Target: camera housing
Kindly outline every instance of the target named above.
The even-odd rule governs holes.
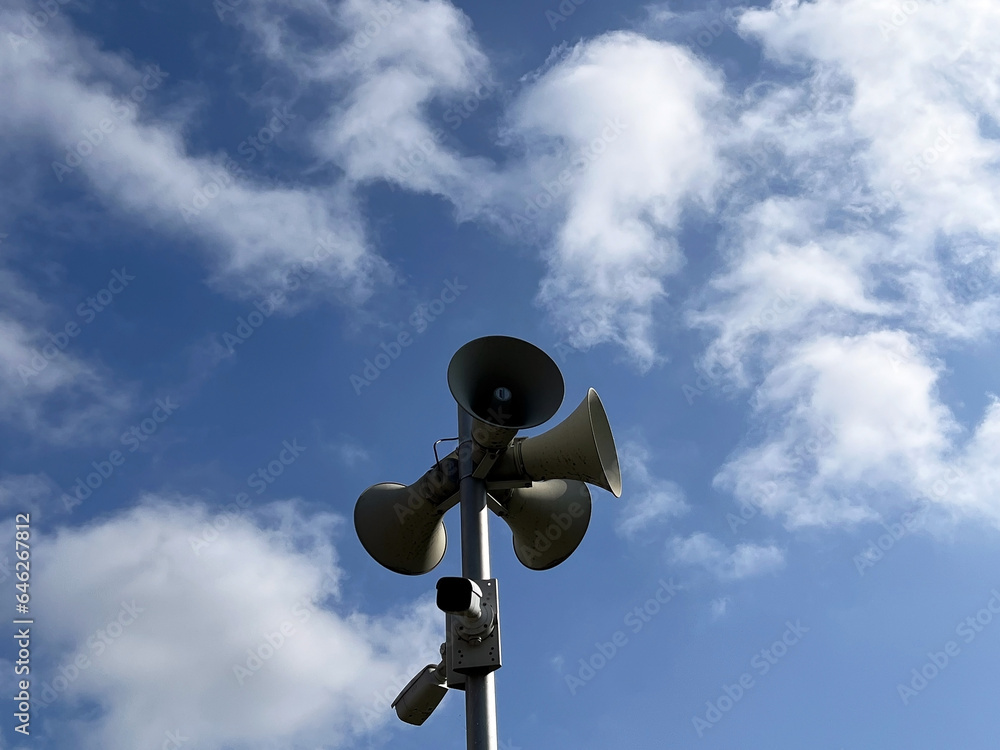
[[[400,720],[411,725],[419,726],[423,724],[440,703],[447,692],[444,676],[441,672],[442,664],[437,665],[429,664],[413,677],[391,704]]]

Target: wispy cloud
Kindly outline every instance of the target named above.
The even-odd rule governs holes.
[[[60,319],[54,310],[40,299],[27,281],[19,275],[0,267],[0,421],[44,443],[61,444],[82,441],[96,441],[108,437],[134,403],[134,390],[130,385],[121,383],[98,361],[87,358],[72,348],[73,335],[79,335],[83,319],[76,316],[71,320]]]
[[[727,596],[728,597],[722,597],[712,600],[711,605],[711,612],[713,619],[720,619],[727,614],[732,603],[732,598]]]
[[[689,511],[690,507],[685,500],[682,488],[674,482],[654,476],[649,469],[652,458],[649,448],[643,443],[632,440],[622,444],[619,451],[622,472],[630,485],[616,523],[616,531],[619,536],[631,540],[639,539],[649,532],[660,532],[664,523]]]
[[[99,50],[95,42],[80,33],[62,16],[57,16],[32,38],[0,47],[0,94],[6,103],[0,116],[10,147],[15,142],[43,146],[63,157],[62,149],[70,143],[69,174],[57,169],[51,177],[96,194],[113,213],[131,217],[172,236],[195,239],[213,278],[224,290],[246,295],[280,285],[288,268],[310,256],[318,241],[327,241],[335,250],[319,272],[329,290],[354,301],[365,298],[374,280],[384,276],[385,264],[368,247],[360,214],[349,190],[338,183],[324,187],[275,187],[228,171],[221,156],[192,154],[184,141],[185,125],[156,117],[155,97],[170,86],[170,73],[156,65],[136,66],[118,55]],[[0,13],[0,29],[5,38],[18,32],[23,16],[11,8]],[[211,200],[194,215],[181,211],[210,184]],[[129,99],[136,86],[145,91],[153,74],[159,79],[158,90],[143,97],[141,105]]]
[[[362,463],[366,463],[371,461],[371,456],[368,450],[360,444],[347,438],[344,438],[330,445],[330,449],[335,453],[341,462],[345,464],[348,468],[353,468]]]
[[[702,568],[721,581],[735,581],[777,571],[783,567],[785,562],[784,552],[775,545],[759,545],[748,543],[739,544],[733,549],[729,549],[719,540],[704,532],[698,532],[686,537],[673,537],[666,545],[669,560],[675,564],[698,567]]]

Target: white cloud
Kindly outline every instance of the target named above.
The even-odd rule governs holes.
[[[944,343],[989,340],[1000,327],[1000,269],[995,250],[1000,237],[1000,216],[994,196],[1000,192],[1000,144],[988,134],[1000,117],[1000,97],[991,75],[1000,60],[1000,42],[982,31],[1000,21],[1000,8],[989,2],[909,3],[817,0],[781,2],[742,13],[738,29],[780,67],[782,80],[766,81],[748,88],[725,150],[734,168],[743,167],[721,217],[725,228],[720,244],[724,262],[689,315],[690,323],[713,333],[701,366],[755,392],[763,436],[738,450],[718,475],[717,483],[791,526],[851,524],[880,518],[922,498],[931,499],[939,516],[997,519],[992,464],[994,406],[971,437],[964,435],[937,391],[946,368]]]
[[[61,737],[61,744],[85,747],[160,747],[166,732],[178,730],[199,748],[280,746],[347,746],[391,717],[387,702],[373,702],[372,693],[395,693],[420,665],[436,660],[444,619],[428,600],[389,615],[366,615],[339,601],[342,573],[331,541],[342,521],[332,514],[305,515],[290,503],[269,504],[253,519],[235,519],[196,554],[190,540],[203,537],[210,515],[199,502],[148,497],[136,509],[78,528],[66,529],[37,541],[37,594],[32,595],[38,620],[46,623],[47,670],[41,668],[34,695],[43,698],[43,681],[52,684],[58,668],[83,653],[91,660],[38,718]],[[57,717],[84,702],[102,707],[68,724]],[[124,603],[142,610],[123,629],[113,625]],[[267,656],[256,671],[236,677],[234,666],[255,666],[247,650]],[[268,657],[268,637],[277,645]],[[277,636],[287,622],[283,643]]]
[[[733,581],[777,571],[783,567],[785,560],[783,551],[774,545],[763,546],[750,543],[741,543],[731,550],[719,540],[704,532],[698,532],[686,537],[674,537],[666,543],[669,558],[672,563],[681,565],[701,567],[722,581]]]
[[[10,149],[17,143],[43,147],[62,165],[52,177],[94,192],[115,213],[179,238],[194,237],[208,260],[217,284],[243,295],[282,285],[290,268],[319,253],[322,258],[312,278],[325,280],[325,287],[354,300],[364,298],[373,280],[385,274],[385,263],[368,250],[361,220],[352,195],[342,187],[270,187],[225,168],[220,158],[190,154],[182,139],[185,124],[157,118],[157,97],[164,98],[171,83],[170,73],[155,66],[134,66],[119,55],[101,51],[94,42],[77,33],[63,16],[53,17],[39,33],[14,45],[7,36],[21,31],[23,17],[11,9],[0,12],[0,31],[6,42],[0,46],[0,96],[5,102],[0,118]],[[204,203],[195,200],[200,193],[208,198]]]
[[[335,452],[340,461],[345,464],[348,468],[353,468],[362,463],[366,463],[371,461],[371,456],[368,450],[364,446],[345,437],[335,443],[331,444],[330,449]]]
[[[110,436],[134,401],[133,389],[116,381],[100,363],[84,359],[73,349],[74,339],[65,331],[68,322],[76,326],[75,331],[79,336],[81,319],[63,320],[49,327],[48,323],[58,319],[54,311],[35,294],[25,279],[0,267],[0,421],[45,443],[64,444],[81,441],[97,441]]]
[[[734,167],[744,170],[723,217],[728,228],[722,245],[729,267],[710,282],[711,302],[690,319],[717,331],[705,364],[721,363],[745,386],[754,378],[743,370],[759,355],[772,362],[786,346],[834,330],[852,334],[874,317],[939,337],[969,339],[997,329],[1000,319],[997,278],[1000,268],[991,249],[1000,238],[1000,214],[992,197],[1000,188],[1000,144],[980,131],[979,123],[1000,116],[997,97],[982,88],[1000,57],[1000,44],[973,31],[995,22],[997,6],[983,2],[920,3],[904,14],[897,2],[789,2],[744,12],[738,28],[795,76],[789,83],[764,82],[749,89],[727,148]],[[760,311],[791,289],[796,297],[780,315],[760,320]],[[781,184],[784,196],[756,198]]]
[[[627,478],[629,488],[625,495],[623,508],[619,512],[615,527],[617,535],[630,540],[639,538],[646,532],[657,529],[670,519],[686,513],[691,509],[685,500],[682,488],[674,482],[653,476],[648,467],[652,459],[648,447],[636,441],[629,441],[621,445],[619,452],[622,472]]]
[[[0,318],[0,419],[39,440],[57,444],[66,444],[82,439],[94,440],[106,436],[132,404],[131,393],[110,384],[111,378],[99,365],[87,363],[71,354],[61,352],[50,360],[38,353],[52,344],[39,329],[32,330],[8,318]]]
[[[998,480],[996,458],[1000,449],[1000,435],[997,431],[998,411],[995,400],[972,435],[967,437],[937,393],[942,364],[927,357],[913,337],[899,331],[879,331],[856,337],[829,336],[805,342],[772,370],[756,393],[760,414],[772,427],[770,437],[739,452],[720,470],[716,484],[733,490],[738,500],[756,505],[769,515],[782,515],[789,527],[859,523],[892,516],[917,502],[929,501],[935,518],[985,518],[1000,527],[1000,507],[995,490]]]
[[[919,2],[904,13],[897,2],[821,1],[812,3],[785,3],[743,14],[740,31],[760,41],[768,55],[790,64],[808,63],[817,72],[807,81],[767,91],[742,118],[749,130],[782,143],[794,176],[810,174],[824,204],[813,216],[813,229],[821,235],[845,208],[856,218],[853,227],[840,225],[840,233],[854,236],[857,268],[878,264],[879,283],[902,294],[909,322],[941,335],[967,338],[1000,325],[995,291],[1000,265],[991,249],[1000,238],[1000,211],[994,198],[1000,188],[1000,143],[983,133],[980,124],[1000,118],[1000,97],[990,75],[1000,61],[1000,41],[980,32],[1000,22],[1000,9],[994,3],[966,0],[944,3]],[[833,110],[816,115],[802,107],[815,100],[840,102]],[[884,239],[856,229],[861,227],[883,233]]]
[[[1000,529],[1000,400],[994,395],[974,433],[960,454],[951,465],[942,462],[940,475],[931,486],[930,494],[950,511],[953,518],[986,516]]]
[[[372,2],[352,0],[339,8],[340,21],[352,36],[335,54],[346,62],[339,74],[353,77],[351,91],[334,109],[329,122],[313,138],[320,153],[342,165],[351,180],[387,179],[415,191],[436,193],[450,197],[458,206],[478,204],[472,196],[481,191],[484,180],[490,178],[488,159],[461,157],[445,144],[444,136],[461,124],[465,110],[447,109],[440,119],[432,119],[428,111],[430,103],[456,104],[472,93],[476,102],[495,95],[498,84],[491,78],[488,61],[479,47],[468,18],[455,6],[441,1]],[[377,33],[360,49],[357,36],[374,15],[384,18]]]
[[[291,72],[298,86],[304,81],[321,87],[333,103],[308,138],[317,155],[340,166],[351,185],[384,179],[414,191],[445,195],[464,215],[481,208],[492,181],[491,164],[486,158],[461,156],[450,144],[453,132],[464,120],[468,109],[463,103],[470,95],[475,106],[497,94],[498,84],[491,78],[489,62],[479,46],[468,17],[454,5],[440,0],[347,0],[330,7],[324,3],[303,4],[269,0],[254,0],[241,9],[240,24],[261,43],[257,50],[275,67]],[[434,106],[445,106],[443,114],[431,114]],[[310,29],[308,36],[296,30],[302,24]]]
[[[711,605],[711,613],[713,619],[719,619],[726,615],[732,602],[732,598],[727,596],[712,600]]]
[[[659,359],[653,332],[653,307],[666,296],[663,281],[684,263],[674,235],[687,202],[709,203],[719,171],[707,109],[718,106],[722,93],[720,80],[685,49],[618,31],[577,45],[568,55],[530,79],[507,113],[506,137],[526,151],[522,163],[503,176],[514,213],[506,217],[516,230],[526,221],[553,228],[554,240],[546,255],[549,270],[538,297],[576,347],[587,348],[603,342],[618,342],[640,369],[650,369]]]
[[[880,251],[887,243],[875,233],[848,235],[827,232],[821,228],[824,210],[816,201],[802,198],[766,198],[734,220],[733,239],[736,245],[731,262],[708,282],[708,305],[687,315],[691,325],[712,330],[715,335],[703,357],[702,366],[709,370],[721,369],[727,377],[744,388],[759,376],[759,369],[783,358],[783,351],[809,337],[829,334],[838,330],[850,331],[878,317],[901,313],[900,305],[876,298],[873,291],[879,282],[866,254]]]

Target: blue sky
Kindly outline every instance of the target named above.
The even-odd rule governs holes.
[[[444,379],[449,358],[465,342],[484,335],[516,335],[545,349],[563,369],[567,396],[551,427],[596,387],[613,424],[624,478],[622,498],[594,489],[594,516],[583,544],[564,564],[540,574],[517,563],[504,522],[491,518],[494,575],[500,580],[505,664],[497,674],[499,729],[505,747],[994,748],[1000,647],[1000,407],[995,397],[1000,323],[998,84],[1000,6],[985,0],[785,0],[753,4],[555,2],[493,6],[425,0],[127,3],[6,0],[0,12],[0,497],[5,519],[2,586],[14,613],[14,514],[31,514],[32,736],[18,735],[10,710],[0,729],[0,748],[372,748],[463,747],[464,696],[451,694],[422,728],[401,725],[387,705],[401,686],[437,653],[444,621],[431,596],[437,576],[459,574],[458,511],[446,517],[453,544],[433,574],[404,578],[378,566],[356,540],[351,513],[359,493],[378,481],[414,482],[433,462],[432,442],[455,435],[455,406]],[[13,697],[17,654],[8,640],[0,675]],[[281,644],[250,670],[268,639]]]

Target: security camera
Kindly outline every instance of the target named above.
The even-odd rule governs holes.
[[[422,725],[443,699],[446,691],[443,663],[438,665],[431,664],[426,666],[415,676],[409,682],[391,704],[400,720],[415,726]]]
[[[474,619],[481,616],[482,591],[476,582],[470,579],[457,577],[443,577],[437,583],[437,607],[447,613],[455,614]]]
[[[465,638],[475,638],[480,642],[494,631],[495,610],[484,597],[482,587],[474,580],[458,577],[442,577],[437,583],[437,607],[446,613],[460,617],[459,634]]]

